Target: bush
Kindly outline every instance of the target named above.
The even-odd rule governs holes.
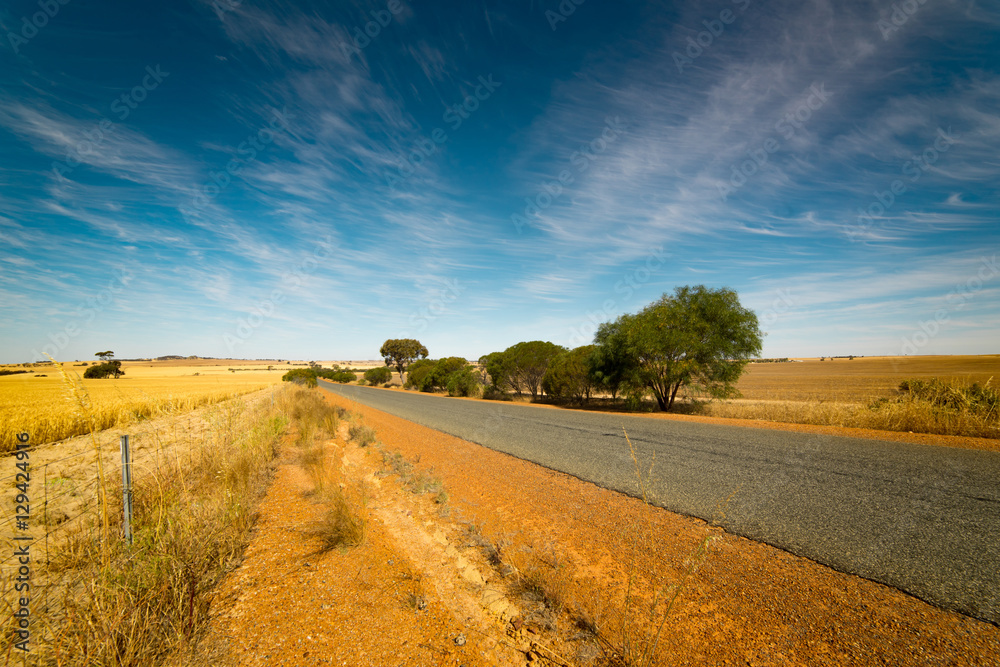
[[[389,383],[392,378],[392,371],[387,367],[383,366],[370,369],[364,372],[364,378],[369,384],[373,385]]]
[[[474,397],[478,395],[480,390],[480,383],[478,375],[471,366],[467,366],[454,372],[449,375],[446,384],[449,396],[453,396]]]
[[[84,378],[91,379],[101,379],[111,377],[117,378],[125,373],[121,368],[121,361],[109,361],[88,367],[84,373]]]
[[[350,426],[348,431],[349,439],[356,442],[360,447],[365,447],[376,442],[376,433],[371,427],[364,425],[355,423]]]
[[[482,399],[489,400],[512,401],[513,399],[510,395],[494,386],[490,385],[483,388]]]
[[[317,386],[317,373],[312,369],[306,368],[292,369],[282,376],[282,381],[287,381],[299,385],[311,388]]]
[[[422,359],[409,365],[407,369],[407,378],[404,386],[407,388],[414,388],[423,390],[424,382],[436,367],[437,362],[432,360]]]

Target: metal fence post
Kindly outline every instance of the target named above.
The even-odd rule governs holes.
[[[132,545],[133,540],[131,528],[132,514],[132,490],[131,467],[132,461],[128,435],[121,435],[121,444],[122,476],[123,510],[123,534],[125,539]]]

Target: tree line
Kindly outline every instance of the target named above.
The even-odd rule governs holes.
[[[466,396],[482,394],[484,398],[500,399],[528,393],[534,401],[541,395],[584,403],[598,392],[637,403],[652,395],[661,411],[671,410],[682,387],[696,386],[707,395],[721,399],[738,395],[735,386],[747,363],[761,353],[762,337],[757,316],[740,304],[736,291],[727,288],[711,289],[702,285],[679,287],[634,314],[627,314],[599,326],[592,344],[570,349],[545,340],[526,341],[480,357],[478,370],[461,357],[427,360],[428,350],[418,341],[411,339],[387,339],[380,350],[387,367],[395,367],[402,377],[406,372],[405,386],[423,391],[447,390],[450,395]]]

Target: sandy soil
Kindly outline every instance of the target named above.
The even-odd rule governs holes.
[[[1000,628],[941,610],[888,587],[840,573],[777,549],[728,534],[706,523],[647,506],[642,502],[336,397],[329,401],[348,407],[376,429],[382,445],[362,449],[352,444],[331,445],[348,478],[365,483],[370,532],[363,546],[319,555],[302,530],[322,511],[309,497],[309,480],[291,459],[284,462],[261,510],[261,522],[244,564],[222,585],[209,642],[229,664],[264,665],[351,664],[364,665],[599,664],[621,647],[622,625],[633,630],[633,646],[642,646],[646,604],[633,603],[631,620],[623,624],[626,590],[647,603],[654,591],[684,581],[657,647],[659,665],[1000,665]],[[380,450],[400,452],[420,470],[442,481],[449,498],[410,492],[397,475],[387,475]],[[703,562],[693,556],[706,538],[713,538]],[[688,579],[683,574],[697,561],[702,565]]]

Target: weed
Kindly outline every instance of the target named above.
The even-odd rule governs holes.
[[[377,438],[376,433],[371,427],[358,423],[353,423],[349,428],[349,439],[353,441],[361,447],[366,447],[376,442]]]
[[[357,502],[354,498],[350,498],[340,487],[335,487],[327,491],[329,495],[328,507],[322,518],[318,522],[306,529],[305,533],[310,537],[320,540],[320,552],[327,552],[340,547],[350,547],[360,545],[364,540],[367,529],[366,519]]]

